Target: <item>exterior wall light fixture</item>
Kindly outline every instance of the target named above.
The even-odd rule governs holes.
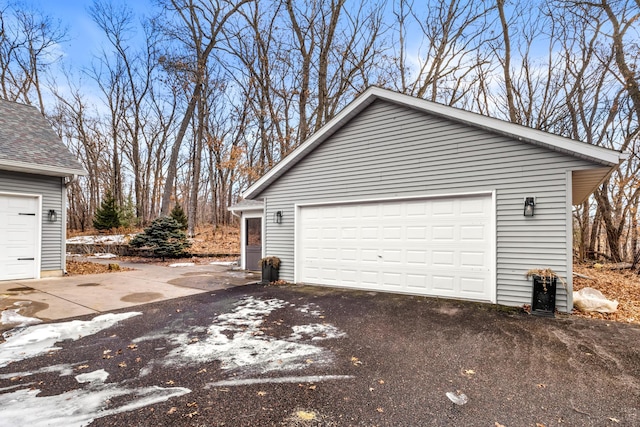
[[[274,215],[274,223],[281,224],[282,222],[283,212],[281,211],[276,211]]]
[[[533,217],[534,215],[535,203],[535,197],[526,197],[524,201],[524,216],[527,217]]]
[[[57,213],[54,209],[50,209],[48,212],[48,221],[51,222],[56,222],[57,220]]]

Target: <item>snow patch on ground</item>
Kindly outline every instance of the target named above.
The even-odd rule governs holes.
[[[313,303],[309,303],[297,308],[298,311],[302,313],[311,315],[316,317],[321,315],[322,314],[320,310],[318,305]]]
[[[169,265],[169,267],[175,268],[178,267],[190,267],[195,265],[195,263],[191,262],[185,262],[181,263],[174,263]]]
[[[97,235],[77,236],[66,240],[66,244],[94,244],[98,243],[103,244],[123,244],[128,242],[136,234],[121,234],[119,235]]]
[[[88,256],[88,258],[93,259],[108,259],[117,258],[117,255],[116,255],[112,253],[95,253],[94,255],[90,256]]]
[[[316,366],[329,364],[333,359],[332,351],[313,344],[314,338],[325,339],[345,335],[332,325],[313,325],[301,328],[291,336],[281,338],[268,335],[264,329],[265,320],[276,310],[292,305],[288,302],[278,299],[260,299],[249,296],[240,300],[232,311],[218,316],[208,328],[204,338],[194,338],[194,330],[181,333],[166,333],[164,338],[175,346],[159,364],[166,366],[182,366],[219,361],[221,370],[230,372],[241,377],[278,371],[292,371],[305,369],[312,364]],[[158,334],[152,336],[142,337],[135,341],[158,339]]]
[[[103,384],[99,382],[92,382],[88,388],[74,390],[58,395],[38,397],[40,389],[23,389],[10,393],[0,394],[0,417],[3,425],[39,427],[50,426],[80,427],[88,425],[98,418],[135,410],[165,401],[171,398],[190,393],[189,389],[177,387],[173,388],[149,387],[131,388],[121,387],[116,384]],[[128,396],[125,403],[118,406],[110,406],[109,400],[120,396]]]
[[[25,377],[43,373],[60,372],[59,376],[68,376],[72,375],[77,365],[81,365],[87,363],[87,361],[83,361],[75,364],[60,364],[56,365],[48,366],[29,372],[17,372],[6,374],[0,375],[0,379],[8,379],[16,377]]]
[[[110,374],[103,369],[95,371],[77,375],[76,374],[75,378],[78,383],[104,383]]]
[[[237,262],[232,262],[218,261],[214,261],[209,263],[211,264],[210,265],[230,266],[234,266],[237,265]]]
[[[6,366],[10,363],[38,356],[47,352],[60,349],[54,345],[63,340],[76,340],[85,336],[93,334],[110,327],[123,320],[143,314],[138,312],[115,314],[110,313],[98,316],[88,321],[81,321],[77,320],[68,322],[55,323],[32,326],[22,329],[14,329],[3,334],[6,341],[0,344],[0,367]]]
[[[206,384],[205,389],[216,387],[236,386],[240,386],[260,384],[271,384],[294,383],[314,383],[332,380],[345,380],[355,378],[351,375],[323,375],[321,376],[292,376],[272,378],[255,378],[239,379],[225,380]]]
[[[19,306],[19,308],[13,309],[9,309],[3,310],[0,314],[0,324],[9,325],[16,327],[34,325],[42,322],[42,320],[36,318],[24,316],[19,313],[23,306],[29,304],[21,304],[24,302],[17,302],[13,304]],[[29,301],[24,303],[30,303]]]
[[[306,325],[294,325],[292,328],[293,332],[289,338],[293,340],[301,340],[305,338],[311,339],[311,341],[315,341],[340,338],[346,336],[346,333],[345,333],[334,326],[329,324],[308,324]]]

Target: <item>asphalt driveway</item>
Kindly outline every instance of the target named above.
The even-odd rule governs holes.
[[[548,319],[486,305],[377,293],[355,292],[312,287],[269,287],[249,285],[159,302],[110,313],[9,331],[0,347],[0,425],[191,426],[539,426],[640,426],[640,328],[633,325],[567,317]],[[468,403],[458,406],[450,401],[446,393],[467,395]]]

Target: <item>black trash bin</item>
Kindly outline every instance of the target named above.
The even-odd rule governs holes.
[[[550,317],[554,317],[555,310],[556,290],[557,277],[553,276],[547,276],[533,275],[533,293],[532,298],[531,313],[535,315]]]
[[[269,283],[277,281],[279,278],[279,268],[280,262],[279,258],[275,257],[265,257],[260,260],[261,269],[262,273],[262,277],[261,284],[269,285]]]

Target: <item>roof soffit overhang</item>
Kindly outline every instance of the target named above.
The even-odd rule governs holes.
[[[0,160],[0,170],[40,175],[62,177],[86,176],[87,172],[83,169],[69,168],[64,168],[46,165],[41,165],[16,161]]]

